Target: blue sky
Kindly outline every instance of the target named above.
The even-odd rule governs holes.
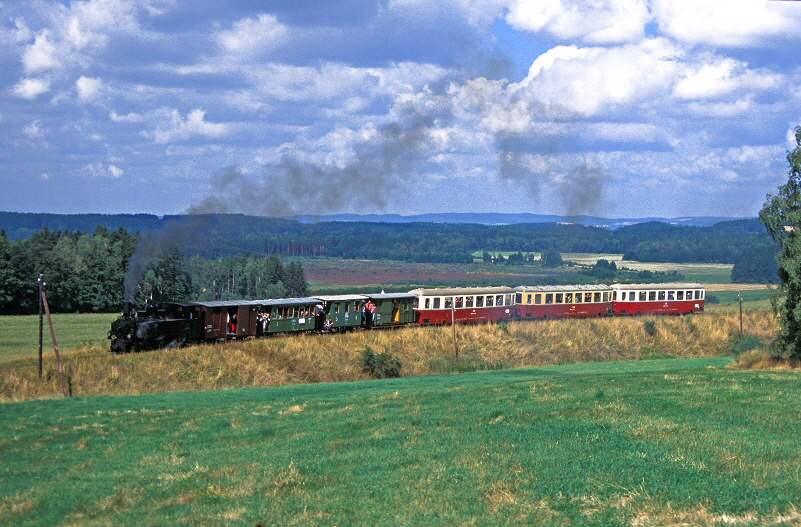
[[[548,214],[590,214],[608,217],[753,216],[787,176],[786,154],[801,116],[801,2],[742,0],[365,0],[185,1],[172,0],[0,1],[0,211],[129,213],[236,212],[260,215],[350,213],[521,212]]]

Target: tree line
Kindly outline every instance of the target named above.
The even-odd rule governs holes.
[[[38,312],[38,276],[43,273],[49,306],[53,312],[112,312],[121,310],[125,301],[129,300],[140,306],[148,302],[209,300],[308,296],[309,290],[302,264],[295,262],[284,264],[278,256],[244,255],[228,256],[211,260],[189,252],[178,244],[166,244],[149,251],[145,257],[137,257],[142,235],[130,233],[121,227],[113,231],[99,225],[92,233],[84,232],[53,231],[46,227],[19,241],[12,241],[0,229],[0,315],[34,314]]]

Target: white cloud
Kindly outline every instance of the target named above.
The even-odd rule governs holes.
[[[101,79],[82,76],[75,83],[79,99],[88,101],[97,97],[103,91],[103,83]]]
[[[113,122],[130,123],[142,122],[145,118],[142,115],[131,112],[125,115],[119,115],[116,111],[112,111],[109,116]]]
[[[34,99],[40,95],[49,91],[50,89],[50,82],[44,79],[24,78],[18,84],[14,86],[13,91],[17,96],[27,99]]]
[[[23,128],[23,133],[28,137],[32,139],[36,138],[40,138],[44,136],[43,132],[39,126],[39,121],[35,121]]]
[[[28,47],[23,54],[22,59],[24,70],[27,74],[37,73],[46,70],[55,68],[60,64],[56,56],[56,47],[50,40],[50,32],[46,30],[38,34],[35,39],[33,44]]]
[[[662,34],[690,44],[708,44],[724,46],[742,47],[764,43],[772,37],[779,36],[797,41],[801,35],[798,30],[801,25],[801,9],[797,9],[796,2],[790,2],[753,0],[651,0],[651,10]]]
[[[186,140],[193,137],[220,138],[227,134],[229,128],[226,124],[218,123],[212,123],[204,121],[205,113],[202,109],[195,109],[188,114],[186,119],[182,118],[177,110],[170,111],[170,125],[166,128],[159,128],[152,133],[153,140],[157,143],[164,144],[176,141]]]
[[[111,177],[116,179],[120,178],[124,174],[123,170],[113,165],[109,165],[108,169],[111,176]]]
[[[651,18],[645,0],[597,0],[593,2],[582,0],[514,0],[505,19],[515,28],[536,32],[544,31],[564,40],[578,39],[591,44],[605,44],[633,42],[643,38],[645,26]]]
[[[276,49],[285,44],[289,33],[289,28],[279,22],[275,15],[261,14],[254,18],[245,18],[234,23],[232,29],[219,32],[216,37],[221,47],[229,54],[248,56],[257,56]]]

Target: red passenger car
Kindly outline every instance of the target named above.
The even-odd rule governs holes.
[[[650,314],[662,315],[667,314],[686,314],[704,311],[705,287],[698,283],[667,283],[663,284],[612,284],[614,308],[615,314],[643,315]]]
[[[566,285],[564,286],[520,286],[516,288],[516,305],[519,318],[524,320],[533,319],[605,316],[613,313],[612,290],[608,285]]]
[[[417,325],[436,325],[451,324],[454,319],[456,323],[471,324],[512,320],[515,316],[515,308],[514,304],[515,290],[509,287],[485,287],[481,288],[421,289],[417,289],[409,292],[417,296],[414,309],[417,315]]]

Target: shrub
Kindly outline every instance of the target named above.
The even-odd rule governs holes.
[[[361,356],[360,361],[363,373],[366,373],[377,379],[400,377],[400,372],[402,365],[400,360],[389,352],[381,353],[374,353],[370,346],[365,346]]]
[[[644,321],[644,331],[650,336],[654,337],[657,333],[656,325],[654,321]]]

